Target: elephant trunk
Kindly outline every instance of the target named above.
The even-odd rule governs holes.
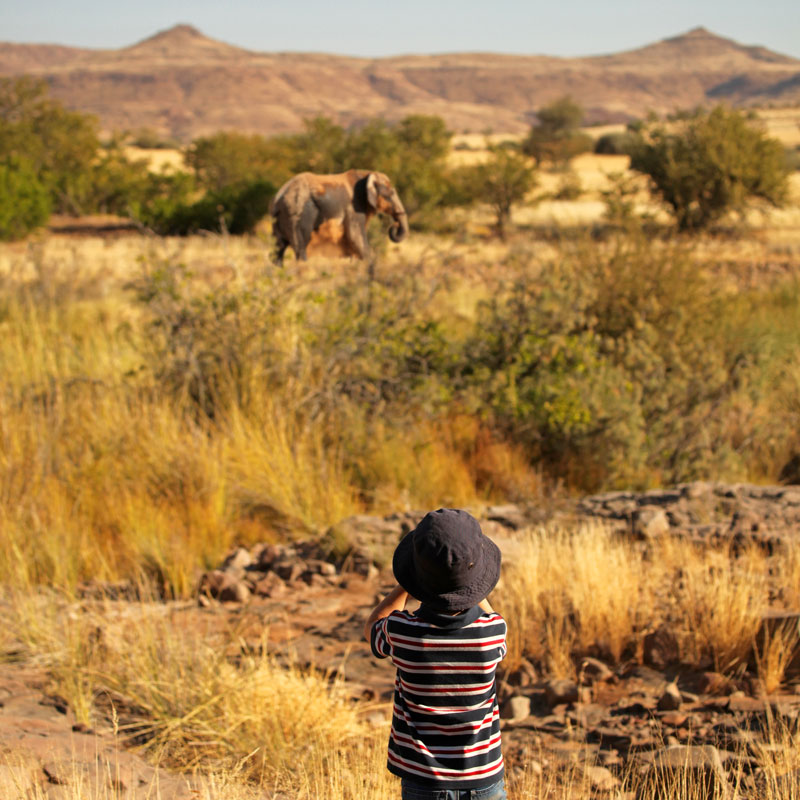
[[[405,239],[409,230],[407,214],[403,212],[395,216],[395,224],[390,227],[388,234],[392,242],[399,243]]]
[[[395,189],[392,193],[392,216],[396,222],[389,230],[388,235],[392,242],[397,243],[402,242],[407,236],[409,229],[407,214],[403,205]]]

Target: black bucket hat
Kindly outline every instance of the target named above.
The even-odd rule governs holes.
[[[466,511],[457,509],[440,509],[427,513],[418,526],[400,541],[393,556],[393,569],[396,580],[412,596],[421,602],[443,611],[460,611],[474,606],[487,596],[499,581],[501,557],[499,548],[483,534],[477,520]]]

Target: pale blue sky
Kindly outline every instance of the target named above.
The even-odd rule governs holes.
[[[368,56],[465,51],[479,51],[558,55],[593,55],[635,48],[700,26],[744,44],[762,45],[778,52],[800,58],[800,0],[547,0],[378,0],[295,0],[251,2],[240,0],[134,0],[124,3],[105,0],[0,0],[0,41],[55,43],[98,48],[123,47],[178,23],[190,23],[210,37],[247,48],[264,51],[301,50]]]

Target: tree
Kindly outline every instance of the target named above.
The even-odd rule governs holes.
[[[760,200],[776,206],[782,205],[787,198],[788,176],[783,149],[778,141],[770,138],[746,116],[740,112],[718,106],[710,110],[700,109],[667,122],[653,120],[640,127],[637,141],[632,151],[631,168],[649,176],[653,190],[669,207],[680,231],[692,231],[706,228],[730,212],[742,213],[751,202]]]
[[[0,160],[14,158],[27,162],[35,172],[39,181],[50,191],[54,212],[81,213],[90,209],[92,166],[99,148],[98,122],[95,117],[66,110],[61,104],[47,97],[47,83],[28,77],[0,79]]]
[[[564,96],[537,110],[536,115],[539,122],[530,129],[529,133],[522,146],[524,152],[533,157],[538,167],[544,160],[558,165],[564,164],[575,156],[592,149],[592,138],[580,131],[584,115],[583,108],[568,96]]]
[[[279,136],[268,139],[256,134],[252,135],[227,131],[195,139],[188,148],[185,157],[186,164],[194,171],[199,185],[211,192],[218,192],[264,180],[280,185],[291,176],[297,167],[304,169],[308,167],[300,165],[299,146],[294,137]]]
[[[486,162],[465,168],[460,175],[464,188],[473,201],[484,201],[492,207],[495,214],[497,234],[504,240],[511,221],[512,206],[522,202],[528,194],[537,184],[536,171],[527,158],[516,150],[502,146],[490,146],[490,157]]]
[[[0,240],[10,240],[19,239],[46,222],[50,214],[50,201],[48,191],[38,178],[34,169],[30,164],[10,158],[6,163],[0,165]]]

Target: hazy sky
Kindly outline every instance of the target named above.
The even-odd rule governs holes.
[[[757,44],[800,59],[800,0],[547,0],[338,0],[260,0],[134,0],[125,3],[103,0],[0,0],[0,41],[55,43],[98,48],[116,48],[128,45],[178,23],[190,23],[210,37],[247,48],[264,51],[299,50],[370,56],[471,50],[552,55],[591,55],[635,48],[700,26],[744,44]]]

